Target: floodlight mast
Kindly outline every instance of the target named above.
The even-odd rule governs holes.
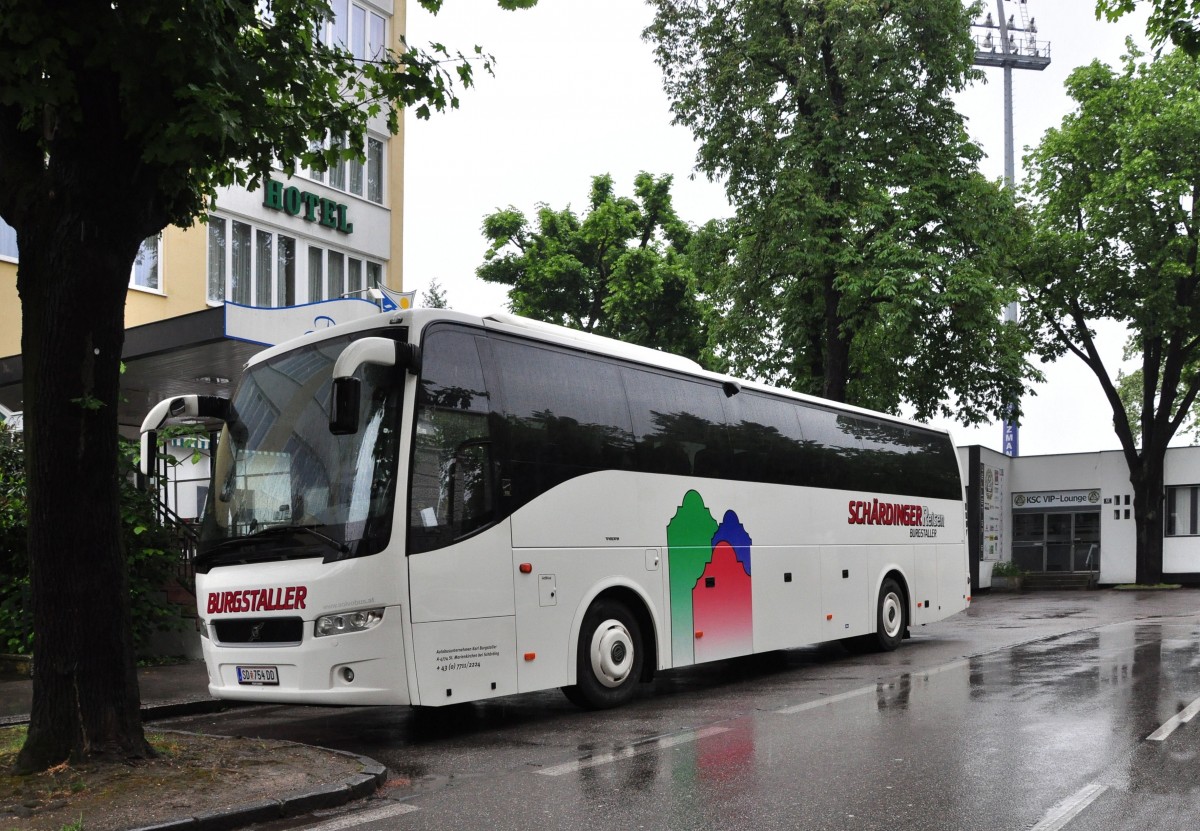
[[[1014,151],[1012,69],[1044,70],[1050,63],[1050,45],[1048,41],[1038,41],[1036,19],[1029,16],[1027,0],[996,0],[996,20],[989,11],[984,19],[971,25],[976,48],[975,66],[1002,67],[1004,83],[1004,176],[1006,187],[1015,188],[1015,155]],[[1003,447],[1006,455],[1019,456],[1018,424],[1005,419],[1003,427]],[[1015,322],[1018,318],[1017,302],[1013,302],[1006,307],[1003,318],[1007,322]],[[1017,12],[1005,14],[1005,3],[1016,1]],[[999,33],[998,43],[994,31]]]

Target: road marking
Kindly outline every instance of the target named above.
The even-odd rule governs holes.
[[[828,705],[882,690],[890,689],[896,687],[896,681],[884,683],[880,683],[829,696],[813,701],[776,710],[777,714],[793,714],[819,708]],[[900,678],[919,679],[927,680],[932,676],[945,672],[959,669],[969,666],[969,659],[959,659],[948,663],[924,670],[911,670],[899,676]]]
[[[814,709],[871,693],[876,693],[878,685],[869,686],[830,696],[802,704],[787,707],[774,711],[779,714],[793,714]]]
[[[1092,783],[1082,788],[1079,792],[1057,804],[1033,827],[1030,831],[1058,831],[1064,827],[1107,790],[1107,786]]]
[[[1147,741],[1163,741],[1168,737],[1182,724],[1187,723],[1200,712],[1200,698],[1189,704],[1186,708],[1166,722],[1147,738]]]
[[[597,754],[576,761],[538,770],[534,772],[546,776],[557,776],[621,760],[690,742],[729,731],[732,728],[720,727],[710,727],[695,731],[688,731],[679,734],[641,742],[611,752]]]
[[[960,659],[926,670],[916,670],[908,673],[914,677],[926,676],[926,677],[970,666],[970,659]]]
[[[302,831],[338,831],[412,812],[419,810],[418,806],[407,803],[391,803],[384,806],[346,815],[312,826],[306,826]]]

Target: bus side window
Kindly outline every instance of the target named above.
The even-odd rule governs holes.
[[[445,490],[447,501],[446,512],[450,525],[469,531],[487,524],[493,517],[494,511],[493,480],[490,441],[469,440],[461,443],[455,452],[453,461],[449,467]]]
[[[731,464],[722,400],[725,396],[719,386],[626,366],[622,375],[629,403],[635,442],[634,457],[636,468],[641,472],[718,477],[728,475]]]

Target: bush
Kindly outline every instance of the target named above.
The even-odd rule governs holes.
[[[26,538],[27,516],[25,479],[21,436],[0,427],[0,651],[19,654],[29,654],[32,642],[32,618]]]
[[[1015,577],[1023,575],[1024,571],[1011,561],[998,561],[994,564],[992,572],[993,576],[1010,577]]]
[[[136,443],[121,440],[119,467],[121,481],[120,502],[123,550],[125,555],[133,620],[139,621],[133,632],[135,647],[141,653],[154,632],[178,630],[184,624],[178,608],[167,601],[163,590],[175,576],[180,554],[172,531],[155,523],[154,495],[140,490],[134,484],[137,448]],[[9,432],[0,427],[0,651],[18,654],[30,654],[33,638],[27,543],[26,485],[21,434]]]

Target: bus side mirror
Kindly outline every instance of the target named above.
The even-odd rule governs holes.
[[[420,364],[420,351],[416,346],[387,338],[377,337],[364,337],[349,344],[336,359],[332,372],[333,382],[329,429],[333,435],[350,435],[358,431],[359,405],[361,382],[353,377],[360,367],[367,364],[398,367],[417,374]]]
[[[331,407],[329,426],[330,432],[335,435],[350,435],[356,433],[358,428],[361,381],[354,377],[338,377],[333,379]]]
[[[157,431],[170,420],[184,418],[218,419],[227,424],[235,420],[231,402],[226,398],[220,396],[198,395],[185,395],[163,400],[150,410],[140,428],[140,446],[141,452],[140,473],[148,476],[154,471],[157,442]]]

